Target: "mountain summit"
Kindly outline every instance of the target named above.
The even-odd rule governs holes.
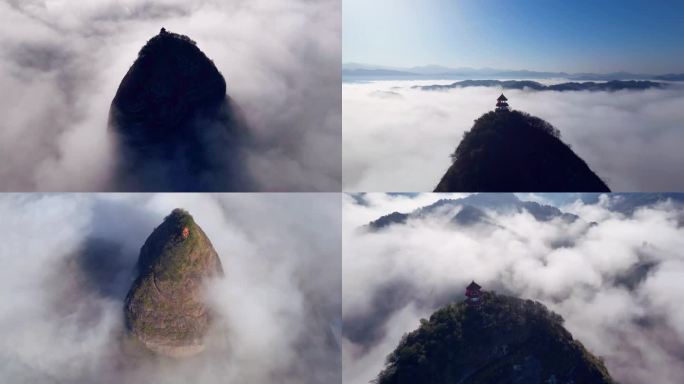
[[[435,189],[435,192],[477,191],[482,192],[507,192],[511,191],[526,192],[611,192],[605,183],[565,144],[561,141],[559,131],[544,120],[519,111],[508,110],[507,108],[486,113],[476,120],[474,126],[466,133],[452,156],[453,162]]]
[[[492,292],[480,292],[477,284],[473,283],[468,288],[466,301],[449,305],[433,313],[429,320],[423,319],[419,328],[403,337],[398,347],[388,357],[386,367],[378,376],[377,384],[416,384],[427,383],[436,384],[459,383],[465,384],[494,383],[586,383],[605,384],[614,383],[602,361],[591,354],[562,325],[563,319],[540,303],[496,294]]]
[[[118,190],[153,191],[229,190],[244,189],[247,181],[242,172],[240,148],[246,133],[246,125],[237,106],[226,94],[226,82],[214,64],[189,37],[169,32],[162,28],[161,32],[149,40],[140,51],[137,58],[121,82],[110,107],[109,126],[114,137],[117,153],[114,188]]]
[[[179,357],[196,354],[204,348],[203,339],[211,322],[211,314],[203,299],[204,284],[208,278],[223,277],[223,269],[219,258],[210,241],[188,212],[176,208],[152,233],[141,248],[137,266],[139,275],[133,284],[125,300],[125,316],[127,329],[148,349],[158,354]]]

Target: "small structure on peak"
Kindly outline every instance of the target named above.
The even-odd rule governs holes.
[[[496,107],[496,111],[510,111],[509,106],[507,102],[508,99],[505,97],[503,93],[498,97]]]
[[[163,35],[167,33],[166,29],[163,27],[162,27],[160,31],[160,35]]]
[[[467,298],[466,300],[468,304],[475,305],[479,304],[481,300],[482,293],[481,286],[471,280],[471,283],[466,287],[466,291],[465,295]]]

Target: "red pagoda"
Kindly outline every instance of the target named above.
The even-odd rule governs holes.
[[[482,295],[481,288],[478,284],[473,281],[466,287],[466,291],[465,295],[468,299],[466,300],[469,304],[473,304],[475,305],[480,303],[481,297]]]
[[[507,98],[502,93],[497,100],[496,109],[496,111],[509,111],[509,106],[507,102]]]

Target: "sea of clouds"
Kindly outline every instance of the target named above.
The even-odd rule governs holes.
[[[451,164],[451,155],[475,119],[494,108],[501,89],[492,87],[479,87],[434,91],[411,89],[414,85],[448,84],[454,81],[415,80],[344,83],[342,88],[343,116],[343,190],[348,191],[432,191]],[[560,130],[562,138],[613,191],[684,191],[682,172],[684,154],[680,145],[684,140],[684,86],[675,85],[667,89],[609,92],[563,92],[516,90],[504,91],[512,108],[530,113],[547,121]]]
[[[335,383],[341,380],[340,354],[341,280],[340,239],[340,200],[338,195],[207,195],[5,195],[0,198],[0,232],[4,234],[0,252],[0,383],[16,383]],[[197,356],[179,360],[138,356],[124,346],[123,300],[134,278],[134,269],[140,248],[149,234],[177,206],[187,209],[211,240],[222,261],[226,278],[209,283],[207,297],[217,316],[209,335],[206,350]]]
[[[305,0],[105,0],[89,1],[67,0],[2,0],[0,4],[0,180],[0,191],[88,191],[113,190],[107,184],[114,154],[106,133],[109,106],[120,82],[135,59],[140,48],[162,28],[190,36],[216,65],[226,79],[229,94],[244,111],[255,143],[249,148],[245,166],[262,190],[339,191],[341,177],[340,86],[340,0],[309,1]]]
[[[346,195],[343,202],[343,353],[343,377],[347,384],[364,384],[375,378],[383,367],[386,356],[396,348],[403,334],[419,328],[419,318],[426,318],[438,308],[448,303],[463,300],[466,285],[473,279],[486,289],[542,302],[565,319],[565,327],[594,354],[602,357],[614,379],[627,384],[650,382],[673,384],[684,382],[684,307],[684,209],[669,202],[639,209],[631,217],[607,209],[611,197],[603,196],[598,204],[568,203],[560,207],[563,211],[576,214],[581,218],[572,224],[558,219],[539,223],[529,213],[489,214],[500,227],[486,225],[460,229],[448,224],[448,217],[439,215],[410,219],[406,225],[396,225],[379,232],[369,233],[359,228],[367,223],[393,211],[408,212],[446,197],[442,194],[402,195],[366,194],[362,197]],[[528,195],[542,202],[544,198]]]

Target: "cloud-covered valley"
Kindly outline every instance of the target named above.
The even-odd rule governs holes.
[[[259,0],[255,1],[173,0],[24,1],[7,0],[0,2],[0,114],[0,191],[89,191],[114,190],[107,182],[112,166],[112,144],[106,134],[109,107],[120,82],[135,59],[140,48],[163,27],[191,37],[214,63],[226,79],[228,92],[245,114],[253,141],[248,148],[244,168],[256,180],[258,190],[315,190],[330,191],[339,190],[341,177],[340,162],[340,5],[338,0],[312,1]]]
[[[385,81],[343,84],[343,187],[345,191],[432,191],[451,163],[450,158],[465,132],[473,126],[473,121],[494,107],[501,90],[497,88],[480,87],[453,89],[446,91],[425,91],[410,88],[416,85],[448,84],[454,81],[415,80],[411,81]],[[524,90],[505,90],[511,108],[524,111],[547,121],[560,130],[562,139],[614,191],[676,191],[684,189],[684,183],[681,170],[684,160],[679,144],[684,141],[684,88],[678,84],[669,88],[638,91],[596,92],[540,92]]]
[[[377,231],[369,231],[362,226],[394,211],[408,213],[446,198],[457,198],[463,195],[428,194],[412,195],[363,194],[346,196],[343,205],[343,372],[347,384],[367,383],[381,371],[387,355],[395,349],[403,334],[418,328],[420,318],[426,318],[438,308],[450,302],[463,300],[465,287],[473,279],[486,289],[542,302],[565,319],[565,327],[593,353],[603,358],[613,378],[623,383],[680,383],[684,378],[681,357],[684,353],[684,313],[680,304],[684,298],[684,253],[683,207],[670,201],[639,207],[633,212],[616,208],[618,196],[602,196],[597,203],[584,203],[569,196],[552,200],[564,201],[559,207],[563,212],[579,216],[576,220],[560,217],[546,221],[537,219],[528,211],[498,211],[486,209],[488,220],[472,225],[454,225],[452,219],[461,206],[446,206],[429,214],[414,214],[403,224],[394,224]],[[551,196],[527,195],[521,198],[548,204]]]
[[[6,383],[138,383],[145,382],[168,383],[306,383],[339,382],[341,378],[339,336],[341,299],[340,222],[340,201],[338,196],[312,195],[174,195],[5,195],[0,198],[0,231],[4,234],[0,254],[0,380]],[[222,261],[226,277],[210,284],[207,297],[217,317],[208,336],[207,349],[196,357],[179,360],[137,355],[126,349],[123,334],[123,300],[134,278],[134,267],[141,247],[146,238],[171,210],[178,207],[187,209],[211,240]]]

